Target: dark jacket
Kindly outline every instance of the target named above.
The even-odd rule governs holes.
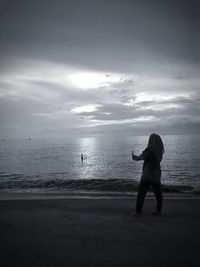
[[[152,183],[160,183],[161,173],[161,171],[160,162],[158,162],[152,151],[147,147],[142,153],[139,157],[144,160],[142,172],[142,175],[141,180],[148,181]]]

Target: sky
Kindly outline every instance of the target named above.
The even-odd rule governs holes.
[[[0,0],[0,138],[5,137],[63,135],[87,135],[99,133],[116,133],[145,134],[156,132],[163,134],[200,133],[200,30],[200,4],[198,0],[79,0]]]

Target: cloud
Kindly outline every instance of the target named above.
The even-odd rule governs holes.
[[[167,128],[172,130],[181,123],[185,123],[183,129],[190,127],[196,131],[199,120],[199,64],[200,60],[198,31],[200,22],[198,11],[199,1],[167,1],[162,0],[104,1],[89,0],[83,1],[41,0],[40,2],[20,0],[18,1],[1,1],[0,6],[1,25],[0,32],[1,39],[0,48],[1,55],[0,70],[0,93],[1,115],[0,128],[9,129],[18,127],[22,130],[32,128],[39,130],[43,129],[78,128],[104,124],[108,125],[121,124],[125,127],[129,125],[143,129],[153,127]]]
[[[111,103],[103,104],[94,110],[90,112],[79,112],[79,116],[90,117],[93,121],[100,122],[121,122],[121,123],[129,121],[129,123],[143,122],[148,121],[164,123],[170,122],[170,124],[176,123],[183,120],[185,121],[190,121],[198,117],[197,114],[199,113],[200,95],[190,95],[187,97],[175,97],[170,99],[166,99],[150,101],[133,101],[131,105],[125,105],[122,103]],[[198,119],[195,120],[198,121]]]
[[[159,69],[165,67],[166,62],[170,64],[180,62],[194,64],[199,61],[199,38],[196,33],[199,26],[199,17],[196,11],[198,8],[198,2],[185,0],[179,1],[144,1],[140,0],[128,1],[101,1],[101,4],[94,1],[64,1],[42,0],[37,3],[32,0],[27,1],[23,0],[17,1],[6,1],[1,4],[1,48],[3,52],[3,63],[8,62],[10,58],[16,57],[21,58],[33,58],[40,60],[58,62],[79,65],[93,69],[112,71],[122,72],[142,70],[151,72],[153,71],[160,72]]]
[[[68,128],[74,127],[111,124],[133,124],[138,126],[142,123],[148,125],[148,121],[154,125],[159,123],[169,125],[175,124],[179,121],[198,121],[199,107],[200,98],[198,88],[198,79],[178,79],[171,77],[154,77],[135,74],[118,74],[110,72],[109,77],[106,77],[106,73],[92,72],[91,77],[96,73],[96,77],[110,80],[105,88],[99,87],[83,89],[73,85],[68,77],[74,73],[86,73],[89,80],[90,76],[89,73],[79,67],[50,63],[36,64],[28,62],[22,68],[5,74],[0,77],[1,84],[0,91],[1,113],[1,126],[10,128],[12,124],[22,128],[42,128],[62,128],[64,123]],[[191,91],[187,91],[190,85]]]

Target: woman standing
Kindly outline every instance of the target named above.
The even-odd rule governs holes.
[[[148,144],[146,149],[142,152],[142,154],[138,156],[134,155],[133,150],[132,153],[132,159],[136,161],[143,160],[144,160],[141,179],[138,192],[136,206],[136,212],[135,216],[141,216],[145,196],[150,186],[152,186],[157,202],[156,210],[153,214],[157,215],[161,215],[163,199],[162,195],[161,184],[160,177],[161,179],[161,173],[160,162],[161,162],[164,151],[164,146],[162,140],[160,136],[156,134],[151,134],[149,138]]]

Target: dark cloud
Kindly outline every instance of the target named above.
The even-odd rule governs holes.
[[[23,0],[9,1],[1,2],[1,27],[0,31],[1,39],[1,47],[2,55],[6,60],[9,56],[42,58],[48,60],[68,62],[100,69],[115,69],[122,70],[144,68],[144,62],[149,67],[153,61],[155,65],[156,60],[172,62],[179,60],[193,62],[199,61],[199,36],[198,32],[199,24],[199,6],[198,1],[184,0],[172,0],[168,1],[160,0],[146,1],[148,0],[120,1],[68,1],[44,1],[27,1]]]
[[[135,120],[134,127],[138,126],[144,132],[144,128],[157,127],[173,129],[186,129],[187,125],[196,131],[199,120],[199,81],[200,45],[200,3],[196,0],[97,0],[43,0],[39,1],[31,0],[6,0],[0,2],[0,105],[0,127],[9,129],[13,127],[32,128],[40,129],[47,128],[71,127],[88,126],[94,121],[101,123],[123,123],[127,128],[130,123],[125,120]],[[114,79],[111,83],[99,82],[97,86],[87,88],[87,84],[79,87],[58,80],[63,75],[67,75],[70,68],[75,71],[91,71],[99,73],[103,72],[107,79]],[[73,114],[72,109],[87,105],[96,106],[96,111]],[[137,95],[141,92],[154,98],[146,101]],[[156,119],[148,121],[148,117]],[[116,72],[119,79],[115,80]]]

